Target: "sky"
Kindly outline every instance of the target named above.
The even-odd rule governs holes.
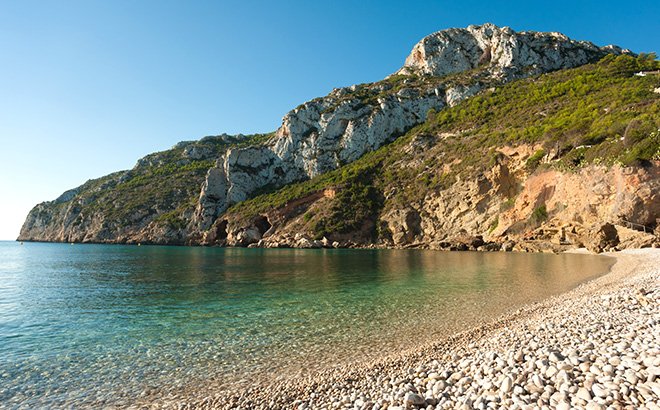
[[[599,45],[616,44],[637,52],[660,52],[660,1],[621,2],[617,1],[390,1],[386,0],[280,1],[58,0],[0,1],[0,240],[15,240],[27,212],[39,202],[56,199],[63,191],[114,171],[132,168],[138,158],[152,152],[167,149],[179,141],[197,139],[207,135],[270,132],[280,127],[282,115],[300,103],[329,93],[333,88],[382,79],[400,67],[414,44],[426,35],[442,29],[489,22],[516,30],[559,31],[575,39],[591,41]]]

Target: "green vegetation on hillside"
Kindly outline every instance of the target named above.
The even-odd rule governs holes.
[[[150,154],[141,159],[133,169],[116,173],[97,179],[91,180],[82,185],[74,199],[82,204],[80,215],[72,224],[76,225],[82,223],[84,218],[94,215],[102,215],[107,224],[108,229],[121,229],[127,227],[144,226],[153,220],[173,229],[183,229],[187,224],[186,211],[189,215],[194,208],[203,182],[208,169],[214,166],[216,159],[232,146],[248,146],[262,143],[274,135],[273,133],[244,136],[210,136],[194,142],[182,142],[168,150]]]
[[[609,55],[595,65],[543,75],[534,79],[520,81],[471,99],[450,110],[444,110],[422,127],[422,131],[464,131],[461,138],[468,142],[472,138],[478,139],[480,145],[491,147],[505,144],[542,143],[548,152],[555,149],[563,158],[563,164],[570,167],[595,161],[622,162],[625,166],[641,160],[650,160],[657,152],[660,105],[653,89],[658,86],[658,75],[642,77],[633,74],[642,71],[658,70],[659,64],[653,54],[639,57]]]
[[[383,201],[382,194],[374,184],[376,175],[371,172],[374,168],[358,169],[349,170],[348,173],[340,175],[343,182],[327,214],[322,215],[314,220],[313,229],[317,240],[326,236],[330,237],[334,234],[343,234],[367,229],[371,237],[375,229],[371,225],[375,221],[382,206]]]
[[[566,170],[574,170],[589,164],[644,165],[648,160],[660,160],[660,94],[653,91],[660,86],[660,76],[652,73],[645,76],[634,75],[641,71],[658,71],[660,66],[654,55],[642,55],[638,57],[609,55],[598,63],[518,81],[471,98],[456,106],[428,116],[427,122],[413,129],[404,136],[355,162],[311,180],[289,186],[235,205],[228,213],[247,218],[284,205],[290,201],[329,187],[336,187],[339,192],[332,205],[333,212],[305,217],[317,236],[359,228],[358,222],[368,218],[375,220],[379,212],[400,205],[423,200],[427,192],[440,190],[454,183],[458,178],[467,179],[480,176],[498,161],[497,148],[525,144],[543,147],[527,160],[528,171],[532,172],[538,167],[555,167]],[[543,210],[539,210],[536,218],[544,218]]]

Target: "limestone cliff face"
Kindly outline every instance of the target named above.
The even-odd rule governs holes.
[[[87,207],[95,201],[95,195],[81,197],[80,194],[89,188],[93,191],[112,189],[127,175],[125,171],[107,176],[92,187],[90,183],[68,191],[53,201],[40,203],[30,211],[21,229],[19,240],[43,240],[61,242],[83,242],[88,237],[94,237],[99,242],[114,239],[115,235],[111,235],[104,223],[104,217],[87,211]]]
[[[509,77],[534,74],[580,66],[598,59],[609,53],[619,54],[627,51],[615,46],[598,47],[589,42],[572,40],[560,33],[516,32],[507,27],[500,28],[491,24],[486,24],[479,26],[470,26],[465,29],[451,29],[438,32],[426,37],[415,46],[398,73],[440,76],[474,69],[484,65],[491,73]]]
[[[433,89],[427,90],[403,89],[395,94],[391,94],[378,99],[376,106],[365,105],[360,99],[350,98],[350,92],[345,89],[336,90],[327,97],[306,103],[286,115],[274,139],[263,146],[231,149],[227,153],[224,165],[228,189],[226,207],[249,198],[255,192],[265,187],[279,187],[292,182],[311,178],[356,160],[366,153],[375,149],[403,134],[413,126],[424,121],[427,112],[431,109],[441,110],[445,105],[444,93]]]
[[[183,142],[166,151],[151,154],[137,161],[134,169],[119,172],[89,181],[77,188],[66,192],[54,201],[44,202],[34,207],[28,215],[20,233],[19,240],[70,242],[130,243],[137,242],[171,244],[188,244],[189,232],[187,226],[195,220],[195,226],[209,224],[208,219],[218,215],[212,207],[200,207],[199,218],[195,218],[195,203],[200,197],[199,189],[207,172],[212,175],[210,190],[205,183],[201,198],[206,202],[220,200],[224,203],[221,190],[213,187],[214,171],[208,171],[227,146],[243,141],[245,137],[221,135],[207,138],[194,142]]]
[[[215,167],[209,169],[202,187],[193,220],[192,221],[193,226],[203,231],[207,231],[218,216],[225,205],[227,196],[226,173],[224,167],[224,158],[220,157]]]
[[[464,235],[502,242],[509,238],[519,241],[540,241],[558,245],[583,246],[602,225],[608,223],[620,228],[654,226],[660,211],[660,164],[656,162],[651,167],[590,166],[575,173],[552,170],[528,175],[518,157],[505,157],[506,164],[497,166],[483,176],[467,181],[458,180],[447,189],[440,192],[431,192],[420,202],[403,209],[396,208],[380,217],[392,233],[392,244],[399,247],[414,244],[424,247],[442,247],[443,242],[453,244]],[[657,240],[648,230],[648,236],[640,232],[638,238],[650,244]],[[515,184],[519,193],[515,196],[506,196],[506,186]],[[534,213],[543,208],[543,220],[533,223]]]
[[[603,59],[596,64],[515,82],[486,92],[432,117],[403,137],[356,162],[314,180],[293,185],[235,206],[223,216],[219,244],[234,246],[291,247],[381,246],[456,249],[559,251],[583,245],[594,251],[660,245],[660,110],[660,98],[654,90],[660,85],[660,77],[654,77],[659,63],[641,57],[622,56]],[[635,75],[646,67],[646,75]]]

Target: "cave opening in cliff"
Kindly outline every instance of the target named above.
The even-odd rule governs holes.
[[[268,216],[261,215],[260,216],[256,218],[254,222],[254,226],[257,228],[261,235],[262,235],[269,230],[272,226],[267,217]]]
[[[226,240],[227,236],[228,236],[227,231],[228,221],[227,219],[223,219],[218,223],[216,225],[216,237],[218,241]]]

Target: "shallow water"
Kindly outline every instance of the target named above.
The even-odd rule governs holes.
[[[610,258],[569,254],[456,253],[413,250],[279,250],[100,245],[79,245],[0,242],[0,407],[14,407],[126,405],[143,399],[156,400],[169,394],[195,391],[196,386],[226,386],[307,372],[333,365],[379,357],[487,321],[517,306],[563,292],[606,271],[611,264]]]

